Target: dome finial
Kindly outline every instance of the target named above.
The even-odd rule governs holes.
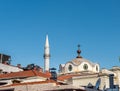
[[[82,58],[80,55],[81,51],[80,48],[80,44],[78,44],[78,48],[77,53],[79,55],[75,58]]]

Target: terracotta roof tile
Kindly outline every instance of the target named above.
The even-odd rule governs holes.
[[[75,76],[79,76],[81,74],[65,74],[67,75],[62,75],[57,78],[59,80],[63,81],[67,79],[69,79]]]
[[[63,81],[69,79],[73,77],[79,76],[83,76],[92,75],[90,76],[95,75],[100,75],[97,73],[84,73],[86,72],[79,74],[67,74],[58,76],[58,78],[57,79],[61,81]]]
[[[4,74],[0,74],[0,79],[4,79],[15,78],[20,77],[18,78],[27,77],[39,76],[47,78],[51,78],[49,77],[51,76],[44,73],[33,70],[28,70],[30,71],[23,71],[10,73]]]

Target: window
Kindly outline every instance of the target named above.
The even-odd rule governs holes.
[[[96,71],[98,71],[98,66],[96,66]]]
[[[72,65],[69,65],[68,68],[69,71],[72,71]]]
[[[84,70],[88,70],[88,65],[86,64],[84,64],[83,67]]]

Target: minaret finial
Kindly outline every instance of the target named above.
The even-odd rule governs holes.
[[[49,65],[50,55],[50,51],[49,44],[48,35],[46,35],[46,39],[44,49],[44,71],[49,71]]]
[[[80,55],[81,51],[80,48],[80,44],[78,44],[78,48],[77,53],[79,55],[75,58],[82,58]]]

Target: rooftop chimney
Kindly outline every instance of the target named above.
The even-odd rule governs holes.
[[[114,87],[114,74],[110,74],[109,77],[109,85],[112,90]]]

